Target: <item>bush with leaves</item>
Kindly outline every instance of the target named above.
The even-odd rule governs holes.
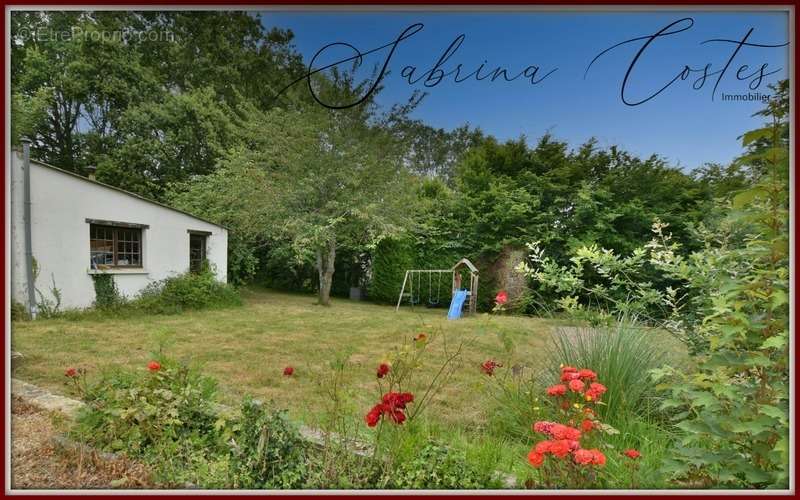
[[[237,290],[230,285],[217,281],[216,274],[206,265],[199,273],[189,272],[154,282],[144,288],[133,302],[134,307],[146,311],[151,314],[172,314],[184,311],[220,307],[228,307],[241,305],[241,298]]]
[[[308,472],[305,464],[307,443],[303,440],[298,431],[288,419],[285,412],[275,410],[257,401],[247,398],[243,403],[241,409],[241,417],[237,423],[234,439],[232,465],[235,474],[232,486],[236,488],[259,489],[288,489],[302,487]]]
[[[502,487],[498,479],[480,472],[469,463],[464,452],[458,451],[435,441],[429,441],[425,446],[421,448],[412,460],[402,463],[390,473],[387,486],[391,488],[404,489],[485,489]]]

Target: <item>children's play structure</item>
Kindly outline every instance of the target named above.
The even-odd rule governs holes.
[[[438,307],[442,298],[441,287],[443,277],[451,277],[451,289],[452,297],[448,314],[448,319],[457,319],[461,316],[464,305],[468,301],[468,314],[474,314],[476,310],[478,283],[478,270],[467,258],[462,258],[451,269],[415,269],[406,271],[396,308],[398,310],[405,297],[412,307],[421,303],[423,298],[423,292],[427,290],[427,307]],[[467,269],[469,276],[469,288],[462,288],[462,269]],[[427,280],[427,288],[424,285]]]

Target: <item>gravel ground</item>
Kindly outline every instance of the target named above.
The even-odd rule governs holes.
[[[12,402],[12,424],[11,489],[57,489],[142,488],[153,487],[149,482],[147,470],[140,464],[121,458],[111,459],[100,457],[96,452],[84,449],[74,448],[68,450],[55,444],[54,438],[60,434],[59,418],[15,397]]]

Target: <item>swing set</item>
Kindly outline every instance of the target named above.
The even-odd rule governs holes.
[[[469,300],[469,312],[474,314],[476,306],[478,279],[478,270],[468,259],[463,258],[450,269],[414,269],[406,271],[396,307],[397,312],[404,298],[408,299],[409,304],[413,307],[422,303],[424,292],[424,275],[427,275],[428,287],[427,307],[438,307],[442,299],[441,294],[442,276],[450,274],[452,281],[451,292],[454,296],[457,291],[462,289],[460,269],[462,266],[467,268],[470,274],[469,287],[465,292]],[[434,297],[434,275],[436,275],[435,285],[436,293]]]

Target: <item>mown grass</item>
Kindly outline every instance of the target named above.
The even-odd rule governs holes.
[[[12,348],[25,356],[14,368],[14,376],[57,392],[69,392],[63,372],[68,366],[87,368],[90,378],[111,367],[127,367],[142,370],[159,347],[170,357],[202,366],[205,372],[219,380],[221,401],[236,406],[246,393],[288,409],[291,416],[312,426],[320,425],[328,404],[332,360],[344,358],[348,361],[343,381],[346,402],[341,408],[359,420],[378,398],[375,380],[375,367],[389,352],[422,331],[434,335],[416,385],[405,390],[420,391],[445,358],[445,338],[448,350],[463,342],[462,356],[452,377],[426,409],[426,423],[413,432],[422,440],[430,436],[445,437],[450,443],[467,449],[472,460],[504,470],[524,473],[526,445],[489,433],[488,411],[493,402],[484,391],[486,380],[479,367],[489,357],[502,361],[507,369],[514,364],[531,374],[542,368],[555,327],[565,324],[561,320],[495,315],[481,315],[448,322],[445,309],[403,308],[396,313],[393,307],[338,299],[329,308],[315,305],[315,297],[252,288],[243,290],[244,307],[187,312],[171,316],[105,317],[99,314],[82,315],[79,319],[57,319],[17,322],[12,325]],[[296,369],[293,377],[282,376],[283,368],[289,364]],[[364,425],[355,425],[356,432],[367,432]]]

